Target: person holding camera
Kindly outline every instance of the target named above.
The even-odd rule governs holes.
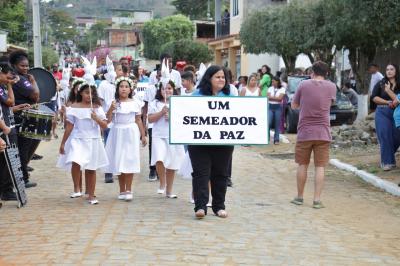
[[[371,97],[372,101],[376,104],[375,119],[376,132],[380,149],[381,168],[385,171],[389,171],[396,166],[395,154],[400,145],[400,131],[395,126],[394,117],[393,119],[394,109],[399,105],[399,101],[396,96],[396,95],[400,93],[400,75],[398,66],[394,64],[387,64],[386,70],[384,78],[376,84],[372,92]]]

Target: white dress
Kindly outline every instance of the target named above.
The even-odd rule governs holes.
[[[122,173],[140,173],[140,134],[139,129],[135,121],[135,116],[141,113],[141,109],[142,105],[140,101],[136,100],[118,103],[117,105],[117,110],[114,111],[110,128],[110,132],[107,141],[105,149],[108,156],[109,164],[104,171],[115,175],[119,175]]]
[[[81,170],[95,170],[103,168],[108,165],[108,160],[101,137],[100,127],[96,122],[91,119],[91,108],[75,108],[71,107],[66,109],[66,118],[68,122],[72,123],[74,127],[64,147],[65,153],[60,155],[56,166],[70,171],[73,162],[77,163],[80,166]],[[94,109],[96,113],[101,119],[105,120],[106,117],[102,107]]]
[[[155,165],[158,161],[162,161],[166,169],[176,170],[180,169],[185,153],[183,145],[169,145],[169,122],[163,117],[158,120],[159,121],[154,122],[152,132],[151,165]],[[157,100],[154,101],[149,104],[149,114],[160,112],[166,104]]]

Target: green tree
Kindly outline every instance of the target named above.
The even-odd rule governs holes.
[[[26,41],[26,31],[24,27],[26,22],[25,17],[25,6],[24,1],[20,0],[11,0],[9,1],[0,1],[0,6],[1,10],[0,15],[0,29],[8,32],[8,40],[10,43],[14,43],[18,44]]]
[[[166,43],[171,41],[180,40],[190,40],[193,38],[194,30],[194,26],[190,20],[186,17],[182,15],[175,15],[160,19],[154,19],[145,23],[143,29],[144,56],[150,59],[158,59],[161,51],[161,46]]]
[[[52,9],[48,11],[48,18],[52,34],[55,40],[59,41],[72,40],[74,39],[77,34],[77,32],[75,22],[73,18],[66,12],[61,10]]]
[[[335,25],[330,21],[331,17],[328,9],[325,8],[325,1],[311,1],[307,2],[301,1],[292,1],[287,7],[290,16],[296,23],[298,32],[294,33],[301,36],[297,43],[299,46],[299,50],[307,55],[312,63],[317,60],[325,61],[330,66],[334,58],[336,52],[334,35],[335,33]],[[290,27],[285,30],[293,34]]]
[[[368,89],[370,80],[370,76],[367,72],[368,64],[374,62],[376,55],[378,49],[383,49],[393,47],[398,43],[400,32],[400,18],[398,15],[400,11],[400,1],[396,0],[332,0],[326,2],[325,8],[328,10],[331,17],[329,21],[334,24],[335,30],[334,36],[336,45],[339,49],[344,48],[349,50],[349,60],[356,79],[358,89],[362,95],[359,100],[358,109],[359,107],[357,120],[364,119],[368,113]]]
[[[345,48],[349,50],[349,59],[359,87],[363,94],[367,94],[368,90],[369,77],[367,74],[367,66],[375,60],[376,54],[378,48],[387,48],[391,47],[398,42],[400,31],[400,18],[398,15],[400,11],[400,2],[396,0],[332,0],[327,2],[326,7],[331,15],[331,21],[336,27],[335,42],[338,48]]]
[[[105,37],[106,31],[104,30],[108,27],[108,23],[104,21],[98,21],[96,24],[92,25],[88,32],[77,41],[77,45],[78,49],[84,53],[87,53],[92,49],[96,48],[98,39],[99,40],[104,40],[106,36]]]
[[[207,0],[174,0],[170,3],[175,6],[177,12],[189,17],[192,19],[202,19],[207,18],[208,2]],[[214,1],[210,1],[210,14],[213,19],[214,16],[214,10],[215,8]]]
[[[44,67],[48,67],[53,65],[54,64],[59,62],[59,57],[53,48],[49,47],[42,47],[42,62]],[[33,48],[30,48],[28,51],[28,57],[30,62],[33,62],[34,60],[34,53]]]
[[[297,28],[302,28],[294,21],[292,21],[290,15],[293,15],[290,11],[284,7],[275,7],[255,12],[242,23],[240,33],[240,40],[244,47],[245,52],[257,54],[266,53],[274,53],[280,55],[284,62],[288,72],[293,72],[295,68],[295,63],[297,55],[301,53],[298,39],[302,40],[301,31]],[[292,29],[291,32],[287,32],[288,27]]]
[[[184,60],[189,64],[195,65],[199,65],[201,62],[205,63],[211,61],[213,57],[211,52],[206,44],[201,43],[191,40],[178,40],[170,42],[164,44],[161,48],[162,53],[167,53],[173,56],[175,63],[180,60]]]

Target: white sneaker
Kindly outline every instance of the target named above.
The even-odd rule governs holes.
[[[157,193],[160,194],[164,194],[165,193],[165,189],[157,189]]]
[[[74,192],[70,194],[70,198],[75,198],[83,196],[82,195],[82,193],[80,192]]]
[[[192,194],[191,192],[189,202],[193,204],[195,203],[194,199],[192,195]]]
[[[91,200],[87,201],[90,203],[88,204],[95,205],[99,203],[100,202],[96,199]]]
[[[121,200],[125,200],[127,195],[126,194],[122,194],[122,193],[118,195],[118,199]]]
[[[208,207],[212,207],[212,203],[210,202],[208,202],[206,206]]]
[[[177,195],[173,194],[167,194],[166,197],[172,199],[176,199],[177,197]]]
[[[125,194],[125,201],[131,201],[133,199],[133,195],[132,192],[127,192],[127,194]]]

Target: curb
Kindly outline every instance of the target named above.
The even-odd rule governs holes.
[[[337,159],[332,159],[328,162],[332,165],[342,170],[344,170],[352,173],[360,177],[365,181],[373,185],[378,188],[382,189],[387,192],[393,195],[400,197],[400,187],[393,183],[382,179],[378,177],[363,170],[359,170],[359,169],[349,164],[344,163],[340,161]]]

